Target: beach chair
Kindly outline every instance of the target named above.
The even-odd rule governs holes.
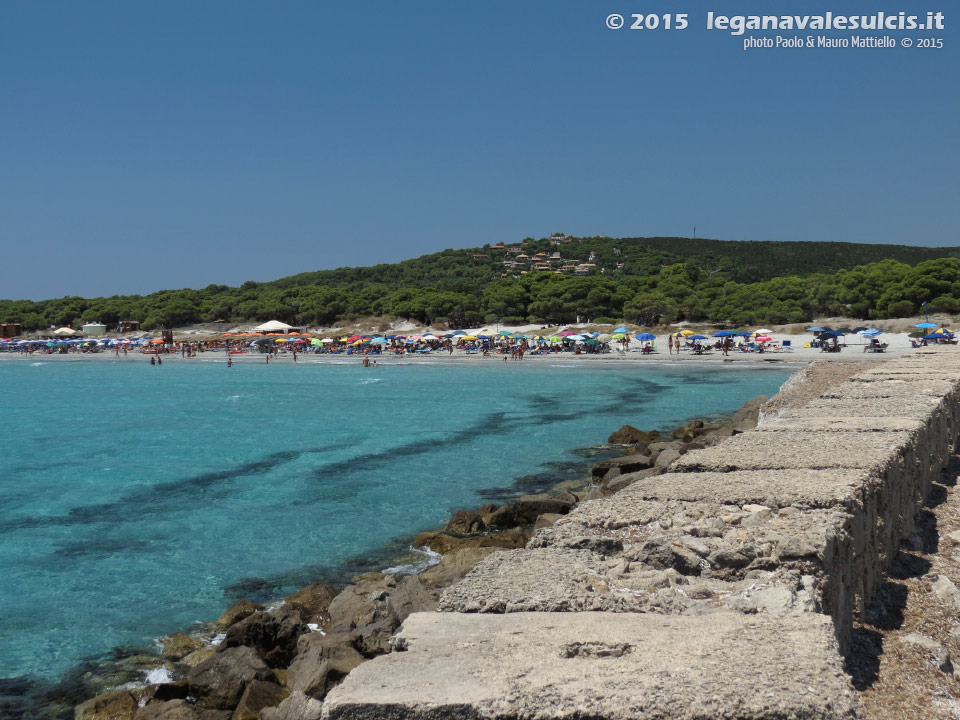
[[[792,341],[788,340],[783,340],[781,346],[782,351],[787,352],[793,352]]]

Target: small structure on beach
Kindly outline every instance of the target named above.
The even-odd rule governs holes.
[[[293,326],[287,324],[276,320],[272,320],[258,326],[253,329],[253,332],[261,333],[278,332],[286,332],[297,329]]]
[[[93,337],[103,336],[106,335],[107,329],[106,325],[99,322],[94,322],[92,323],[87,323],[82,326],[82,334],[86,336]]]
[[[19,336],[21,333],[21,325],[18,323],[2,323],[0,326],[0,337],[9,338]]]
[[[139,321],[129,320],[121,320],[118,325],[118,333],[122,334],[130,332],[140,332],[140,325]]]

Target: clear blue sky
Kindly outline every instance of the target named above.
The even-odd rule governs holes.
[[[97,296],[272,279],[307,270],[395,261],[439,250],[562,232],[581,235],[692,235],[725,239],[832,240],[960,246],[960,105],[957,80],[959,35],[951,25],[950,7],[902,0],[894,6],[860,0],[834,5],[806,0],[638,3],[625,0],[417,0],[409,2],[247,2],[242,0],[137,2],[7,2],[0,9],[0,297],[37,299],[75,294]],[[742,38],[703,29],[707,10],[729,14],[905,11],[945,11],[946,30],[936,33],[886,33],[893,37],[942,37],[945,49],[742,50]],[[683,31],[607,30],[607,13],[689,12],[691,27]]]

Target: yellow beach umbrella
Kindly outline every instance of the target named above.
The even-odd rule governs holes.
[[[460,339],[466,341],[476,341],[478,338],[475,336],[467,335],[463,335],[465,336],[460,336]]]

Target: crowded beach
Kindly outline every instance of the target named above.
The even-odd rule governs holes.
[[[70,328],[58,328],[31,338],[0,338],[0,357],[39,357],[148,359],[154,364],[164,359],[225,358],[229,364],[241,360],[282,361],[321,360],[325,358],[358,359],[365,365],[391,358],[500,358],[507,361],[533,358],[596,359],[655,358],[662,361],[719,358],[729,361],[739,360],[810,359],[814,353],[827,355],[900,354],[930,344],[957,344],[954,332],[944,324],[929,322],[916,323],[912,332],[885,332],[873,326],[837,327],[813,325],[791,333],[769,328],[709,330],[665,328],[656,334],[647,328],[624,325],[609,328],[584,326],[457,329],[442,331],[425,328],[406,328],[390,332],[346,331],[342,328],[313,330],[271,321],[251,328],[212,333],[194,330],[88,336]]]

